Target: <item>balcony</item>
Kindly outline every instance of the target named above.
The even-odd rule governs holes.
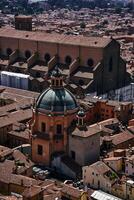
[[[62,134],[55,134],[54,136],[54,140],[62,140],[64,137],[64,135]]]
[[[34,137],[46,140],[49,140],[50,138],[50,137],[48,133],[41,132],[37,131],[39,132],[34,133]]]

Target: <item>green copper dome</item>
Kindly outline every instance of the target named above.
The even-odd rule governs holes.
[[[46,90],[41,94],[39,96],[36,103],[36,109],[46,110],[52,112],[58,112],[62,113],[66,111],[70,111],[75,109],[79,107],[78,106],[74,96],[67,90],[63,87],[58,89],[56,88],[50,88]]]

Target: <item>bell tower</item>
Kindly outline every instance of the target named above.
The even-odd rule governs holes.
[[[80,129],[81,128],[85,127],[84,119],[86,116],[84,111],[82,107],[81,107],[77,114],[77,125]]]

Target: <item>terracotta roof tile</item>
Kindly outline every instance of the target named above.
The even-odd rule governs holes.
[[[121,133],[111,136],[112,142],[114,145],[117,145],[129,140],[133,140],[134,142],[134,135],[130,133],[126,132],[121,132]]]
[[[72,133],[73,136],[83,137],[84,138],[92,136],[96,134],[99,134],[101,131],[99,127],[95,126],[88,126],[86,127],[81,129],[80,127],[80,130],[77,126],[75,129]]]
[[[73,36],[58,34],[51,34],[39,32],[20,31],[18,30],[6,28],[1,28],[0,31],[0,37],[4,37],[22,39],[29,40],[45,42],[55,43],[64,44],[77,45],[89,47],[97,47],[103,48],[108,45],[111,41],[111,39],[110,38],[96,37],[91,37],[77,36]]]
[[[62,184],[62,193],[72,196],[75,198],[80,198],[82,191],[79,190],[79,189],[67,184]]]

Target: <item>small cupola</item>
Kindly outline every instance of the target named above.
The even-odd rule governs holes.
[[[84,118],[86,117],[84,109],[81,107],[77,114],[77,126],[80,127],[85,127]]]
[[[52,73],[51,78],[51,87],[58,88],[56,89],[63,87],[63,77],[58,67],[59,66],[56,66]]]

